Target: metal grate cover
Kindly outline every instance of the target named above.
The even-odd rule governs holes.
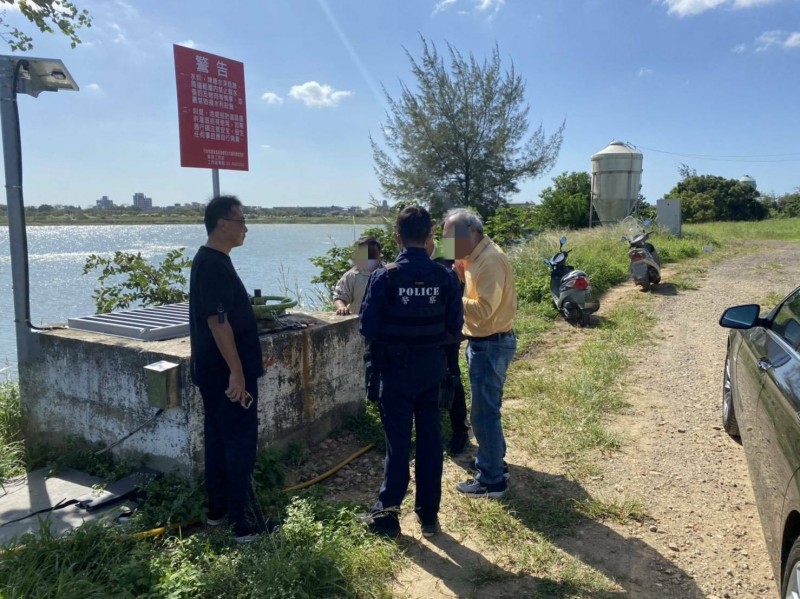
[[[123,311],[68,319],[68,327],[70,328],[147,341],[156,341],[189,335],[189,303],[184,303],[150,307],[130,311]]]

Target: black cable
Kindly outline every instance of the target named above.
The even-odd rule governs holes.
[[[719,155],[717,156],[666,151],[633,144],[626,142],[629,145],[638,149],[659,153],[682,157],[716,161],[739,162],[779,163],[782,162],[800,162],[800,153],[771,154],[757,155]],[[799,158],[783,158],[788,156],[798,156]]]
[[[155,421],[164,411],[164,409],[159,408],[155,414],[148,420],[143,423],[126,435],[113,443],[102,449],[94,453],[94,456],[98,456],[106,452],[129,438],[134,434],[143,428]]]
[[[0,528],[9,524],[23,520],[34,515],[53,511],[78,503],[78,499],[72,499],[63,498],[55,506],[43,508],[39,510],[25,514],[16,518],[0,524]],[[149,419],[143,423],[126,435],[104,448],[94,453],[94,456],[98,456],[118,445],[146,426],[155,421],[165,410],[159,408],[156,413]]]
[[[78,503],[76,499],[72,499],[62,498],[55,506],[43,508],[26,514],[0,524],[0,528],[13,523],[21,521],[35,515],[43,513],[50,512]]]

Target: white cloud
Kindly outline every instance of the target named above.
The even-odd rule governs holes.
[[[83,85],[81,89],[90,94],[100,96],[104,96],[105,92],[99,84],[95,83],[91,83],[84,86]]]
[[[115,0],[114,4],[121,9],[123,14],[126,19],[138,18],[139,14],[138,10],[130,4],[121,0]]]
[[[180,42],[178,42],[177,45],[185,47],[192,49],[197,48],[197,43],[190,39]]]
[[[447,9],[451,5],[455,4],[458,0],[441,0],[435,4],[434,13],[435,14],[442,11]]]
[[[783,44],[784,48],[795,48],[800,47],[800,32],[791,32],[787,37]]]
[[[763,52],[767,50],[771,47],[780,43],[781,32],[777,31],[769,31],[761,34],[755,41],[755,52]]]
[[[437,0],[435,4],[433,14],[436,14],[452,7],[454,8],[457,3],[462,3],[458,6],[462,6],[469,1],[473,5],[475,10],[482,13],[488,13],[491,20],[505,3],[506,0]],[[455,12],[462,16],[470,13],[462,9]]]
[[[652,75],[654,72],[651,68],[641,67],[637,72],[637,77],[644,77]]]
[[[668,8],[668,13],[672,14],[676,14],[681,17],[701,14],[701,13],[718,8],[723,7],[738,9],[742,9],[755,7],[774,3],[779,0],[661,0]]]
[[[778,0],[734,0],[733,5],[734,8],[748,8],[757,6],[770,4],[775,2]]]
[[[264,149],[271,149],[271,145],[267,144],[261,144],[260,147]]]
[[[353,94],[349,91],[337,91],[327,84],[321,84],[315,81],[309,81],[300,85],[292,86],[289,92],[291,97],[302,102],[309,107],[331,107],[335,106],[344,98]]]
[[[127,39],[125,30],[116,22],[111,22],[110,27],[117,33],[112,41],[115,43],[127,43]]]
[[[779,30],[773,30],[762,33],[754,42],[756,52],[765,52],[773,46],[783,44],[786,37],[786,33]]]
[[[283,99],[279,95],[272,92],[265,92],[261,97],[262,100],[269,104],[283,104]]]
[[[760,53],[768,51],[776,47],[781,47],[786,50],[800,48],[800,32],[789,32],[781,30],[770,30],[763,33],[756,38],[752,45],[754,52]],[[749,47],[745,44],[739,44],[731,50],[735,53],[744,53]]]
[[[501,8],[505,2],[505,0],[478,0],[478,10],[483,11],[493,10],[493,12],[497,12]]]

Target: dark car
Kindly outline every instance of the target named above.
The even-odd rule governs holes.
[[[764,317],[760,317],[760,306],[752,304],[727,308],[720,320],[720,325],[730,329],[723,382],[723,427],[730,435],[741,438],[745,453],[773,571],[784,598],[800,599],[800,455],[800,286]]]

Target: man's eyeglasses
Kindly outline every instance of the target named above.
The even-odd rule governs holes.
[[[238,222],[244,224],[246,223],[246,218],[238,219],[226,218],[222,217],[222,221],[223,220],[234,222]]]

